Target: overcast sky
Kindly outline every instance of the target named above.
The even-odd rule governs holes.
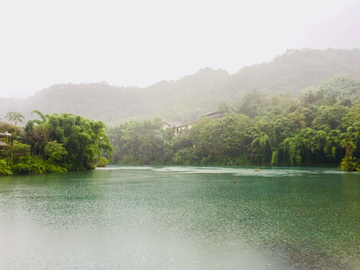
[[[229,1],[191,0],[172,1],[146,0],[111,1],[71,0],[52,1],[26,0],[1,1],[0,10],[0,97],[26,97],[37,91],[56,83],[85,83],[105,81],[113,85],[143,87],[164,80],[177,79],[206,67],[226,69],[229,73],[234,73],[243,66],[267,61],[291,48],[317,23],[347,7],[354,0],[271,0],[246,1],[236,0]]]

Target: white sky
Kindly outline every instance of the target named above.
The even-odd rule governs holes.
[[[58,83],[85,83],[105,81],[112,85],[129,86],[134,85],[142,87],[164,80],[176,79],[195,72],[202,68],[209,67],[216,69],[221,68],[233,73],[243,66],[267,61],[291,48],[316,23],[348,6],[354,0],[246,0],[224,0],[220,1],[200,0],[163,1],[159,0],[98,1],[84,0],[79,1],[1,0],[0,7],[0,97],[25,97],[31,95],[36,91]]]

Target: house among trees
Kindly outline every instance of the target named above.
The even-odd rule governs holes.
[[[5,142],[0,140],[0,149],[3,148],[5,148],[7,145]]]
[[[11,136],[11,134],[6,131],[4,132],[6,133],[0,133],[0,138],[7,137]],[[4,141],[0,140],[0,149],[3,148],[5,148],[7,145]]]
[[[181,122],[173,122],[171,123],[163,122],[164,125],[163,128],[165,130],[168,128],[172,128],[174,133],[174,135],[188,134],[190,130],[194,123],[194,122],[183,123]]]
[[[6,131],[4,133],[0,133],[0,138],[6,137],[10,137],[12,135]],[[6,142],[1,140],[0,141],[0,149],[6,148],[7,146]]]
[[[165,130],[168,128],[172,128],[174,133],[174,135],[188,135],[191,128],[194,124],[197,121],[194,121],[185,123],[179,122],[173,122],[171,123],[163,122],[163,129]],[[201,118],[205,117],[214,119],[218,120],[225,116],[227,114],[236,114],[238,113],[234,110],[229,108],[228,107],[225,103],[221,103],[218,110],[201,115],[199,118]]]
[[[222,114],[220,114],[222,113],[218,110],[211,112],[201,115],[200,118],[204,117],[216,119],[220,119]]]
[[[4,137],[8,137],[12,135],[6,131],[4,132],[6,133],[0,133],[0,138]]]
[[[216,119],[219,119],[223,117],[225,113],[231,113],[236,114],[238,113],[234,110],[230,109],[227,109],[229,110],[224,113],[223,111],[218,110],[204,114],[200,116],[200,118],[204,117]]]

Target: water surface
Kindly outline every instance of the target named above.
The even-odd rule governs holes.
[[[89,172],[0,178],[0,269],[360,269],[360,173],[345,173],[332,169],[297,169],[264,167],[257,173],[254,168],[224,167],[110,167]]]

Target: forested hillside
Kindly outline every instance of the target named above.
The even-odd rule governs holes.
[[[294,98],[290,93],[267,97],[255,90],[248,92],[240,104],[239,113],[235,115],[224,103],[220,103],[219,110],[222,116],[219,120],[203,117],[194,123],[190,130],[184,130],[178,136],[170,127],[165,130],[159,128],[162,122],[157,119],[142,122],[136,121],[127,122],[108,131],[109,138],[114,149],[113,162],[119,164],[166,164],[189,165],[236,165],[319,166],[340,166],[344,170],[360,170],[360,101],[360,83],[348,77],[338,77],[324,83],[323,87],[306,89],[299,98]]]
[[[53,85],[24,100],[17,100],[0,98],[0,115],[4,116],[8,111],[20,111],[29,119],[31,110],[37,109],[45,113],[58,113],[67,112],[93,119],[102,121],[108,125],[115,125],[131,119],[138,120],[151,119],[155,117],[160,117],[166,121],[187,121],[196,119],[202,114],[217,108],[220,102],[226,102],[234,109],[238,110],[242,99],[248,91],[256,90],[269,96],[276,94],[288,92],[295,97],[299,97],[303,90],[309,87],[318,87],[327,80],[340,76],[348,76],[353,79],[360,79],[360,49],[346,50],[328,49],[324,51],[307,49],[301,50],[288,50],[285,54],[275,57],[272,61],[242,68],[235,74],[230,75],[224,70],[203,69],[192,75],[185,76],[176,81],[163,81],[145,88],[111,86],[105,82],[86,84],[61,84]]]

